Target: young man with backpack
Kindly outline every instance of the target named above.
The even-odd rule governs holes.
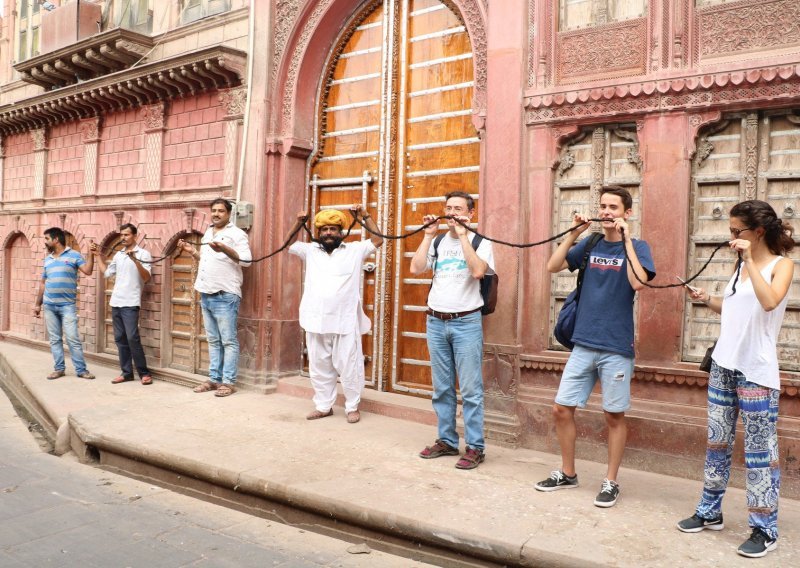
[[[458,469],[473,469],[485,460],[483,431],[484,415],[484,394],[482,374],[483,345],[481,279],[495,269],[491,243],[483,238],[474,250],[473,235],[463,224],[471,223],[474,213],[474,200],[467,192],[455,191],[445,196],[445,214],[455,217],[447,220],[448,232],[440,238],[435,238],[439,225],[435,223],[425,229],[423,238],[411,261],[410,273],[416,275],[432,269],[433,277],[427,303],[427,340],[431,363],[433,390],[432,403],[438,419],[438,437],[434,444],[425,448],[419,455],[425,459],[459,455],[459,437],[456,427],[457,398],[456,379],[462,396],[466,451],[456,463]],[[424,215],[423,224],[436,220],[436,215]]]
[[[578,487],[575,463],[576,425],[574,416],[576,407],[584,407],[597,381],[601,382],[603,410],[608,428],[608,460],[607,473],[594,504],[599,507],[610,507],[615,504],[620,491],[617,478],[624,451],[627,435],[625,412],[630,406],[630,383],[634,368],[634,336],[633,303],[635,293],[645,287],[640,281],[646,282],[656,275],[649,247],[645,241],[632,239],[626,222],[632,213],[632,197],[626,189],[616,186],[602,187],[598,217],[602,219],[603,238],[594,244],[586,264],[572,339],[574,348],[564,368],[553,410],[562,458],[562,467],[534,486],[539,492]],[[580,267],[586,247],[594,239],[586,238],[575,245],[577,238],[589,228],[586,217],[576,214],[572,231],[566,236],[548,261],[547,270],[554,274],[568,268],[573,271]]]

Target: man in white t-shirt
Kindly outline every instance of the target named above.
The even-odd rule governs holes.
[[[145,354],[141,342],[139,327],[140,310],[143,287],[151,278],[151,254],[136,244],[138,230],[135,225],[128,223],[120,226],[120,241],[123,248],[117,252],[109,263],[96,243],[92,243],[92,251],[95,255],[101,271],[106,279],[114,278],[114,285],[109,304],[111,308],[114,337],[118,352],[121,374],[112,380],[112,385],[134,380],[133,366],[139,374],[141,385],[150,385],[153,381],[152,376],[147,366]]]
[[[313,243],[294,242],[288,252],[301,258],[305,264],[304,288],[299,313],[299,323],[305,331],[311,382],[315,392],[313,400],[316,409],[307,416],[308,421],[331,416],[336,396],[337,379],[341,381],[345,398],[345,410],[348,423],[357,423],[360,419],[358,408],[365,381],[364,362],[361,336],[369,331],[371,323],[364,313],[360,291],[363,260],[372,255],[384,239],[373,234],[368,240],[344,242],[344,228],[348,221],[347,214],[337,210],[322,210],[315,217],[314,224],[318,231],[318,239]],[[351,207],[351,214],[373,232],[379,232],[369,213],[358,203]],[[308,217],[302,211],[290,232],[295,236]]]
[[[459,437],[456,427],[457,398],[456,379],[462,396],[466,451],[456,463],[458,469],[473,469],[485,460],[483,431],[484,415],[484,392],[482,374],[483,335],[481,310],[483,301],[480,291],[480,279],[495,268],[491,242],[482,238],[476,251],[472,246],[474,234],[464,226],[472,220],[474,213],[474,200],[467,192],[455,191],[446,195],[445,214],[455,217],[447,220],[448,232],[436,238],[438,227],[435,223],[425,229],[423,239],[411,261],[410,272],[414,275],[433,269],[432,283],[428,298],[427,321],[427,340],[431,361],[433,389],[432,403],[438,419],[438,437],[434,444],[421,451],[419,456],[426,459],[459,454]],[[436,215],[425,215],[422,222],[429,223],[436,219]]]

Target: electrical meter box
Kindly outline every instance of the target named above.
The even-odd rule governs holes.
[[[246,231],[252,228],[254,211],[253,204],[245,201],[239,201],[234,205],[235,219],[235,225],[241,229]]]

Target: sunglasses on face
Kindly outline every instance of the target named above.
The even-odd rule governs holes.
[[[740,234],[744,232],[752,230],[752,228],[737,229],[737,228],[730,227],[730,232],[733,236],[735,238],[739,238]]]

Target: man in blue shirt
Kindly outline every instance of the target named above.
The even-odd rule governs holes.
[[[602,220],[603,237],[592,249],[586,266],[572,340],[575,345],[563,372],[553,410],[562,458],[562,467],[534,486],[538,491],[552,491],[579,486],[575,466],[576,425],[574,416],[576,407],[584,407],[597,381],[601,383],[604,414],[608,428],[608,470],[594,504],[599,507],[610,507],[615,504],[620,491],[617,479],[628,433],[623,414],[630,406],[630,383],[634,368],[634,337],[633,304],[635,293],[645,287],[643,283],[656,276],[649,247],[646,242],[632,238],[626,221],[632,213],[632,197],[626,189],[614,185],[601,189],[599,216]],[[547,268],[552,274],[567,269],[573,271],[580,267],[588,238],[575,245],[578,236],[590,227],[585,216],[575,215],[574,228],[561,243],[548,261]]]
[[[44,242],[49,254],[44,261],[42,279],[34,308],[34,316],[39,317],[43,305],[47,331],[54,362],[54,371],[48,375],[47,379],[52,380],[65,376],[65,364],[62,331],[65,336],[76,373],[79,378],[94,379],[94,375],[89,372],[86,366],[79,334],[76,302],[77,294],[78,270],[87,276],[92,274],[94,265],[94,255],[89,255],[88,261],[83,259],[80,253],[66,246],[66,236],[62,229],[54,227],[44,231]]]

